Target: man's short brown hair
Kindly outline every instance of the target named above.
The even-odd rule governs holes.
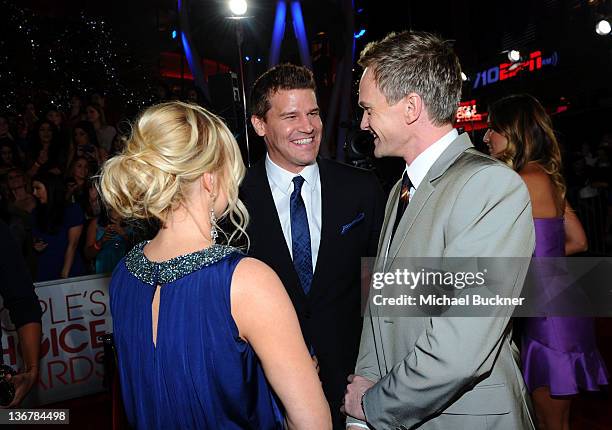
[[[313,75],[311,71],[305,67],[287,63],[273,67],[260,76],[255,82],[252,88],[250,96],[250,110],[252,115],[264,119],[267,112],[271,107],[270,98],[280,90],[310,89],[316,92],[316,87]]]

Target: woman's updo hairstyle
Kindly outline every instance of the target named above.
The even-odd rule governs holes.
[[[155,219],[164,224],[169,214],[184,202],[190,185],[207,173],[215,173],[220,187],[227,195],[228,207],[220,217],[228,215],[231,222],[236,228],[229,237],[229,241],[244,233],[249,218],[246,209],[238,197],[238,187],[244,176],[245,169],[236,140],[220,118],[197,105],[175,101],[156,105],[145,110],[132,126],[131,133],[122,152],[108,160],[103,166],[100,177],[101,194],[106,204],[117,212],[124,219]]]

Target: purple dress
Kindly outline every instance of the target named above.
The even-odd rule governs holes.
[[[599,390],[601,385],[608,385],[607,374],[604,362],[596,346],[594,323],[593,318],[563,317],[537,317],[523,319],[522,347],[521,351],[524,380],[530,392],[539,387],[548,386],[552,395],[573,395],[581,390],[594,391]],[[535,218],[536,245],[534,257],[565,257],[564,218]]]

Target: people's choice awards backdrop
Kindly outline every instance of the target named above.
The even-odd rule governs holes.
[[[106,332],[112,332],[112,323],[109,306],[108,287],[110,278],[106,275],[94,275],[83,277],[52,281],[35,284],[42,312],[42,327],[43,331],[41,347],[40,374],[38,383],[21,406],[34,406],[47,404],[95,393],[103,390],[103,346],[98,337]],[[20,369],[22,365],[16,330],[9,317],[9,313],[0,299],[0,320],[2,327],[2,343],[4,363]]]

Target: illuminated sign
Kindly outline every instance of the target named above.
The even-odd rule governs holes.
[[[515,77],[520,72],[526,70],[530,73],[540,69],[544,66],[556,66],[558,62],[558,55],[556,51],[549,57],[542,57],[541,51],[535,51],[530,53],[528,59],[522,62],[510,63],[503,63],[497,66],[492,67],[476,74],[474,81],[473,89],[486,86],[494,83]]]
[[[456,123],[467,122],[475,122],[484,120],[483,114],[478,112],[476,100],[469,100],[471,101],[461,102],[458,108],[456,116]]]

